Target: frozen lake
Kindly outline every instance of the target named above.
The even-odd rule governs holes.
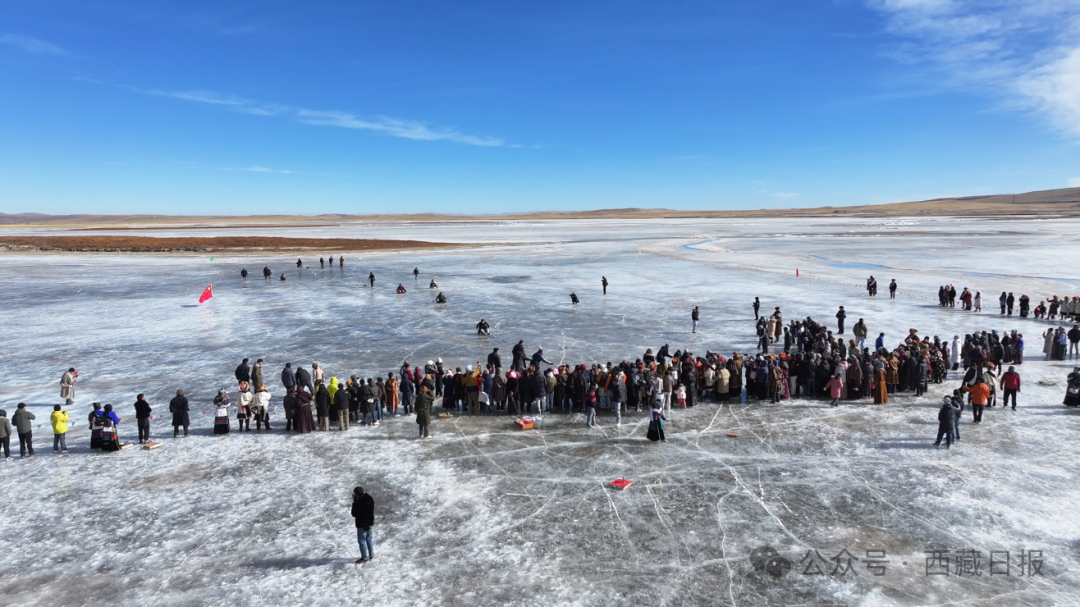
[[[491,245],[481,249],[346,256],[346,267],[295,269],[295,258],[0,254],[0,296],[5,328],[0,347],[0,389],[9,418],[20,400],[36,413],[38,458],[3,464],[8,494],[0,525],[9,547],[1,554],[0,604],[135,605],[225,604],[812,605],[1068,605],[1080,603],[1080,524],[1070,510],[1080,499],[1079,412],[1060,406],[1070,363],[1041,362],[1041,321],[999,318],[995,298],[1003,290],[1039,298],[1080,295],[1080,220],[797,219],[365,224],[323,228],[148,231],[149,236],[252,234],[311,237],[406,238]],[[932,449],[940,394],[957,386],[954,378],[918,399],[907,394],[881,406],[792,401],[676,411],[666,445],[645,441],[645,414],[616,429],[603,414],[599,432],[585,429],[583,416],[550,415],[536,432],[515,432],[504,418],[436,420],[433,440],[419,442],[412,419],[336,433],[211,436],[213,396],[219,387],[234,388],[232,371],[241,358],[264,358],[281,428],[279,372],[284,363],[321,363],[335,377],[370,376],[439,357],[454,367],[482,361],[494,345],[505,355],[520,338],[555,362],[619,362],[664,344],[694,352],[754,350],[753,297],[793,318],[831,319],[840,304],[894,346],[909,328],[944,338],[979,330],[1021,330],[1029,346],[1019,411],[989,410],[979,427],[965,417],[961,444],[950,451]],[[84,421],[92,401],[111,402],[123,418],[121,437],[134,440],[133,397],[143,391],[160,414],[177,387],[188,391],[196,434],[155,451],[90,452]],[[71,365],[81,372],[67,456],[52,456],[48,414],[58,400],[60,374]],[[377,499],[376,562],[360,569],[348,493],[359,483]],[[926,575],[927,550],[980,550],[981,576]],[[936,289],[946,283],[983,291],[984,314],[938,309]],[[754,570],[750,552],[768,545],[795,565],[780,579]],[[1041,550],[1041,575],[1018,575],[1020,555]],[[991,551],[1010,551],[1010,575],[990,575]],[[866,551],[885,551],[885,575],[871,575]],[[805,575],[807,553],[824,557],[824,575]],[[845,574],[830,575],[842,550],[858,559]],[[450,303],[436,308],[426,282],[434,277]],[[861,285],[873,273],[884,295],[868,300]],[[606,487],[617,476],[636,480],[626,493]],[[703,311],[698,334],[690,334],[690,308]],[[200,307],[192,305],[210,282],[216,297]],[[473,326],[484,317],[494,335],[477,338]],[[894,277],[901,286],[897,301],[888,300],[886,285]],[[254,278],[265,264],[276,270],[273,281]],[[167,420],[153,420],[156,437],[168,435]],[[377,275],[376,289],[365,288],[368,271]],[[612,284],[601,296],[601,275]]]

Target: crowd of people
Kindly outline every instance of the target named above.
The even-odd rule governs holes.
[[[419,437],[429,439],[432,415],[504,415],[518,417],[548,413],[584,413],[587,428],[598,428],[597,413],[609,411],[618,427],[625,412],[650,412],[649,439],[664,441],[663,423],[675,408],[753,401],[778,402],[795,398],[828,400],[834,408],[844,401],[871,401],[880,405],[899,394],[924,395],[929,385],[945,383],[948,373],[963,370],[960,387],[945,399],[939,414],[939,439],[946,438],[947,447],[959,439],[958,413],[970,404],[974,423],[980,423],[984,406],[996,406],[999,390],[1015,411],[1021,384],[1016,368],[1024,363],[1025,341],[1019,331],[984,331],[943,340],[911,330],[897,346],[888,349],[882,332],[870,347],[868,325],[862,317],[851,328],[852,338],[844,338],[846,311],[838,307],[836,332],[810,317],[785,324],[779,306],[762,315],[760,298],[754,298],[753,307],[758,340],[756,352],[720,353],[648,348],[632,361],[569,365],[551,363],[541,347],[529,355],[523,340],[512,347],[510,364],[505,366],[497,346],[483,362],[452,368],[440,358],[413,367],[407,360],[396,370],[376,377],[330,377],[317,361],[308,369],[287,362],[280,372],[282,421],[286,432],[302,433],[348,430],[352,425],[375,426],[388,419],[415,415]],[[264,373],[264,361],[245,359],[235,368],[236,389],[219,389],[214,399],[214,434],[252,432],[272,431],[272,392]],[[87,418],[91,448],[112,451],[124,448],[117,429],[121,421],[111,404],[95,403]],[[1049,327],[1043,335],[1046,361],[1080,357],[1080,325]],[[0,409],[0,446],[10,458],[9,438],[15,425],[23,457],[33,456],[31,414],[21,402],[10,422]],[[1034,318],[1063,321],[1080,313],[1080,298],[1054,298],[1036,307]],[[191,406],[182,388],[168,403],[174,437],[190,436]],[[940,305],[979,311],[982,294],[947,286],[939,289]],[[141,393],[134,405],[139,444],[149,443],[153,409]],[[51,418],[55,452],[67,452],[68,413],[57,404]],[[61,397],[69,408],[73,406],[78,372],[71,367],[61,378]],[[1065,405],[1080,405],[1080,366],[1069,376]],[[1002,293],[1001,314],[1011,314],[1014,301],[1011,293]],[[478,335],[490,335],[490,326],[483,318],[476,326]],[[1028,296],[1020,297],[1020,317],[1028,317]],[[691,313],[692,331],[696,331],[701,311],[695,306]],[[876,296],[876,279],[867,280],[868,295]],[[896,296],[896,279],[889,283],[890,296]],[[373,289],[376,277],[371,272],[367,281]]]

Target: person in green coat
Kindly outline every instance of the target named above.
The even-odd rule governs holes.
[[[419,427],[419,434],[421,438],[426,439],[430,438],[428,430],[431,420],[431,411],[433,404],[433,397],[427,385],[421,384],[420,391],[416,398],[415,406],[416,412],[416,421]]]
[[[25,458],[28,452],[30,457],[34,457],[35,453],[32,444],[32,422],[35,418],[34,414],[26,410],[26,403],[19,403],[16,412],[13,416],[11,422],[16,428],[19,435],[21,456]]]
[[[2,448],[5,458],[10,459],[10,437],[12,430],[11,422],[7,419],[7,414],[5,410],[0,409],[0,448]]]

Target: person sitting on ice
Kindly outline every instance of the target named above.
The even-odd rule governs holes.
[[[403,294],[407,292],[405,287],[401,284],[400,283],[395,291],[399,294]]]
[[[447,300],[445,296],[442,292],[440,292],[435,299],[435,303],[441,304],[445,304]]]
[[[428,288],[433,290],[438,288],[438,287],[437,283],[433,280],[432,279]]]
[[[281,282],[286,280],[286,276],[283,272],[280,277]]]
[[[576,294],[577,293],[572,292],[570,296],[572,303],[573,304],[577,304],[581,302]]]
[[[477,323],[476,327],[478,335],[489,335],[489,324],[482,318],[479,323]]]

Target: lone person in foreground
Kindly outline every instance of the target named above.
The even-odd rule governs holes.
[[[372,497],[364,492],[363,487],[354,487],[351,515],[354,517],[357,530],[357,535],[361,556],[355,563],[360,564],[365,564],[369,561],[374,559],[372,533],[371,528],[374,523],[374,502]]]

